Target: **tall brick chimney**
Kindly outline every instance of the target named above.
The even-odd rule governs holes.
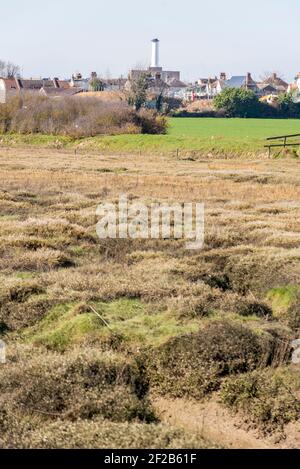
[[[252,81],[252,77],[250,72],[248,72],[246,78],[246,88],[248,88]]]

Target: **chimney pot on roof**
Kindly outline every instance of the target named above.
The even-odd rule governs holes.
[[[247,89],[249,87],[251,82],[252,82],[252,77],[250,72],[248,72],[246,78],[246,83],[245,85]]]

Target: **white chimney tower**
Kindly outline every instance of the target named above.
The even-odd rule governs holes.
[[[153,39],[152,42],[152,55],[151,64],[151,68],[158,68],[159,66],[159,40],[157,39]]]

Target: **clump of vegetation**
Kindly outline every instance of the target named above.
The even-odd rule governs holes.
[[[163,116],[153,111],[148,110],[144,108],[140,110],[137,116],[137,120],[136,121],[138,125],[141,129],[141,134],[166,134],[168,127],[168,122],[165,116]]]
[[[243,301],[238,309],[238,313],[242,316],[255,316],[268,319],[272,318],[273,312],[272,314],[272,309],[266,304],[262,302],[259,302],[254,299],[253,301],[244,302],[243,304]]]
[[[281,287],[275,288],[269,291],[267,295],[267,299],[272,305],[274,312],[275,317],[285,322],[290,327],[294,330],[300,330],[300,286],[288,286],[286,287]]]
[[[282,262],[275,251],[274,253],[257,249],[242,256],[238,255],[237,256],[233,255],[227,261],[225,267],[227,277],[228,276],[230,284],[232,290],[246,296],[250,292],[255,292],[261,294],[265,293],[280,282],[285,283],[288,279],[288,268],[282,266]]]
[[[250,90],[238,88],[228,88],[223,90],[220,94],[215,97],[214,102],[215,109],[220,112],[223,112],[226,117],[233,118],[271,118],[300,118],[300,105],[298,96],[295,97],[293,93],[282,93],[275,104],[270,105],[264,102],[260,101],[259,96]]]
[[[17,271],[21,270],[34,271],[48,271],[53,269],[66,268],[73,266],[74,262],[70,256],[64,252],[53,249],[42,248],[35,251],[20,251],[18,256],[11,260],[12,251],[7,250],[0,260],[0,268],[5,269],[10,268]],[[15,250],[15,254],[17,254],[17,250]]]
[[[1,305],[8,302],[24,303],[30,296],[44,293],[44,289],[40,282],[35,279],[9,279],[6,283],[1,285],[0,290],[0,303]]]
[[[146,360],[148,364],[151,385],[160,393],[166,393],[176,397],[188,396],[196,398],[201,398],[218,389],[224,377],[233,374],[246,373],[260,367],[264,367],[271,363],[274,352],[274,338],[268,334],[258,335],[246,327],[230,321],[211,321],[205,328],[196,333],[184,335],[172,339],[162,346],[151,352]]]
[[[88,137],[107,134],[165,133],[167,122],[154,112],[145,110],[141,113],[134,110],[124,102],[104,102],[91,98],[76,99],[76,97],[53,100],[40,96],[27,96],[15,98],[0,107],[0,133],[6,133],[35,134],[39,133],[44,134],[68,136],[75,138]]]
[[[66,356],[52,353],[37,354],[32,357],[24,348],[18,351],[9,367],[1,367],[0,372],[1,407],[9,412],[11,408],[25,415],[39,414],[54,418],[77,420],[97,416],[114,421],[123,422],[135,420],[150,422],[155,420],[155,416],[151,407],[146,398],[148,387],[147,381],[135,363],[112,353],[103,354],[91,348],[77,352],[70,353]]]
[[[282,430],[287,423],[298,420],[300,416],[300,405],[299,392],[300,384],[296,374],[291,372],[287,369],[280,369],[276,370],[262,370],[236,377],[231,377],[223,383],[220,393],[222,402],[231,407],[243,412],[253,423],[258,424],[266,431]]]
[[[184,323],[174,315],[173,311],[159,310],[159,306],[154,304],[147,304],[135,299],[121,299],[109,302],[71,303],[57,304],[47,311],[43,318],[39,318],[32,327],[25,328],[22,332],[22,337],[29,343],[45,347],[50,350],[64,352],[76,344],[95,343],[102,350],[112,349],[121,350],[135,350],[140,347],[140,343],[151,346],[163,343],[184,331],[191,331],[198,330],[199,326],[196,321],[191,320]]]
[[[11,448],[36,449],[109,449],[113,448],[122,449],[158,449],[162,448],[169,449],[211,449],[217,447],[213,442],[209,442],[197,435],[189,435],[182,430],[173,428],[163,424],[145,424],[136,422],[128,423],[116,423],[98,418],[69,422],[59,420],[45,423],[42,419],[27,419],[17,414],[14,420],[8,419],[4,412],[0,413],[0,447]],[[2,432],[5,425],[6,432]]]
[[[291,93],[284,93],[279,95],[277,106],[278,113],[280,116],[284,116],[286,117],[299,119],[300,115],[300,108],[299,97],[297,94],[296,97],[294,92],[289,92]]]
[[[221,110],[225,113],[226,117],[254,118],[260,116],[261,109],[259,100],[256,94],[252,91],[244,89],[236,88],[227,88],[222,91],[214,100],[214,105],[217,110]]]
[[[40,281],[38,281],[34,278],[30,279],[31,278],[9,278],[6,281],[2,280],[2,285],[0,289],[0,321],[3,325],[4,329],[9,330],[15,330],[19,328],[31,325],[42,318],[51,303],[48,298],[44,287]]]

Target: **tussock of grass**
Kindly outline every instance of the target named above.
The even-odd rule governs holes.
[[[67,268],[75,264],[73,260],[63,252],[58,250],[43,248],[32,251],[20,251],[16,250],[13,252],[8,251],[3,254],[0,260],[0,268],[3,269],[21,270],[38,271],[48,271],[54,269]],[[13,253],[16,256],[12,259]]]
[[[9,330],[13,331],[17,331],[25,327],[31,327],[39,321],[42,320],[47,311],[52,306],[53,302],[46,293],[44,294],[34,295],[30,296],[27,300],[21,303],[11,302],[4,302],[0,307],[0,318],[6,325]]]
[[[200,436],[188,434],[181,429],[173,428],[163,424],[121,423],[116,423],[97,418],[90,420],[83,420],[76,422],[61,421],[46,423],[38,421],[36,426],[24,418],[19,417],[18,423],[10,422],[9,432],[0,435],[0,447],[31,449],[123,449],[200,449],[217,448],[213,442],[207,441]],[[1,414],[0,416],[0,429],[1,427]]]
[[[88,304],[64,304],[53,307],[45,317],[35,326],[22,332],[25,340],[37,345],[42,345],[49,349],[63,352],[76,344],[86,342],[92,342],[104,348],[118,338],[117,345],[122,348],[127,347],[136,349],[142,346],[156,346],[184,332],[195,331],[200,327],[196,320],[182,322],[171,314],[165,311],[155,311],[156,305],[144,304],[138,300],[122,299],[108,303],[91,303],[94,309],[100,316],[96,315],[90,308]]]
[[[286,313],[289,308],[292,304],[295,299],[300,292],[300,286],[286,286],[284,287],[278,287],[271,290],[267,293],[267,300],[271,301],[275,316],[276,315],[280,315]]]
[[[299,393],[300,387],[299,376],[288,368],[275,370],[257,371],[246,375],[228,379],[222,386],[220,394],[223,402],[228,406],[239,410],[243,412],[245,416],[255,424],[259,424],[262,429],[267,432],[278,431],[283,431],[285,425],[300,418],[300,404]]]
[[[276,318],[288,323],[289,326],[294,329],[300,329],[300,288],[299,284],[294,286],[279,287],[271,290],[267,293],[267,299],[271,304]]]
[[[21,303],[27,300],[30,296],[39,294],[44,293],[44,289],[41,284],[37,280],[33,279],[10,279],[0,286],[0,303],[2,304],[6,302],[14,302]]]

